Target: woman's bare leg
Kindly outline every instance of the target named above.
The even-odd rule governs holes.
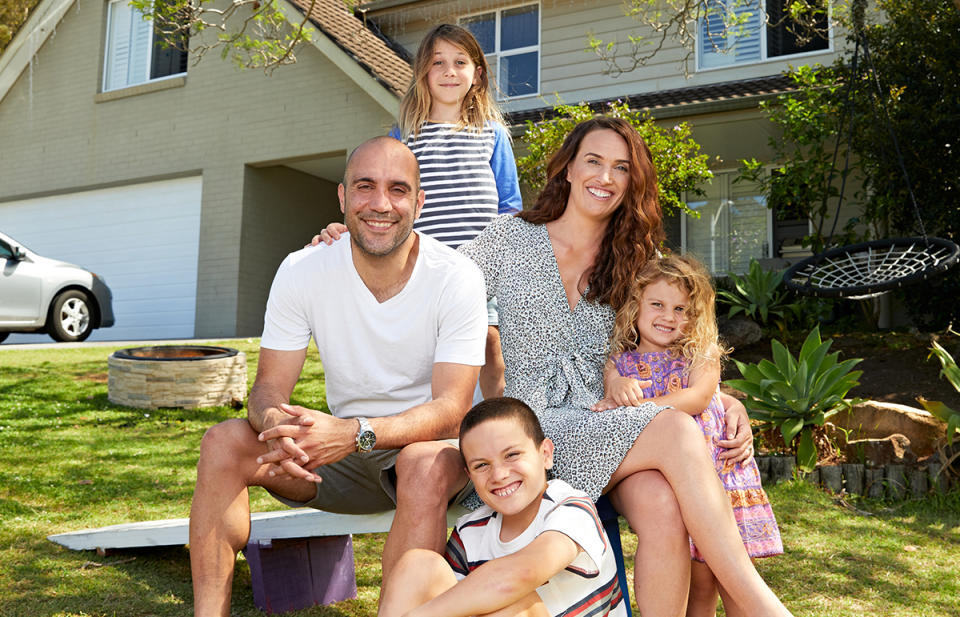
[[[721,587],[719,587],[719,593],[722,600],[726,617],[745,617],[749,614],[742,609],[726,591]]]
[[[680,509],[672,488],[659,471],[642,471],[632,474],[621,481],[608,493],[612,504],[628,521],[639,539],[635,557],[634,598],[643,617],[678,617],[684,614],[690,573],[690,555],[688,534],[682,520]]]
[[[612,486],[639,470],[658,469],[673,488],[687,529],[719,582],[740,607],[749,607],[749,615],[791,615],[757,573],[743,545],[728,497],[717,476],[699,428],[691,416],[682,412],[668,409],[661,412],[648,424],[611,478]]]
[[[716,612],[718,596],[718,589],[714,575],[705,563],[691,560],[690,564],[691,568],[690,595],[686,617],[716,617]]]

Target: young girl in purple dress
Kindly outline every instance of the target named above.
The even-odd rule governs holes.
[[[617,314],[611,342],[612,354],[604,373],[605,397],[620,405],[631,405],[690,387],[702,379],[716,379],[724,350],[719,346],[715,313],[715,295],[709,275],[702,265],[690,257],[667,256],[649,261],[640,273],[630,298]],[[702,430],[719,476],[730,498],[741,536],[750,556],[756,558],[783,553],[779,531],[766,495],[761,486],[757,465],[753,456],[736,463],[720,457],[723,450],[716,442],[725,438],[723,396],[718,389],[706,410],[683,410],[692,414]],[[717,584],[715,577],[691,541],[692,581],[687,617],[715,616],[717,592],[722,596],[728,617],[745,614]]]

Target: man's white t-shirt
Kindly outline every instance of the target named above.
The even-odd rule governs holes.
[[[353,263],[349,233],[336,243],[306,248],[288,255],[278,270],[268,298],[261,347],[274,350],[298,350],[307,348],[311,335],[315,338],[325,373],[327,403],[337,417],[380,417],[392,415],[432,400],[431,380],[434,362],[483,366],[487,325],[485,284],[477,266],[468,258],[424,235],[419,234],[419,251],[411,277],[399,293],[380,304],[358,275]]]

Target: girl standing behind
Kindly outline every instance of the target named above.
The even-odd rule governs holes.
[[[401,102],[398,124],[389,135],[403,142],[412,150],[420,166],[421,187],[425,193],[425,203],[413,228],[454,248],[473,239],[498,215],[518,213],[522,206],[516,166],[509,136],[491,90],[488,66],[480,45],[468,30],[454,25],[442,24],[432,29],[421,42],[414,60],[412,84]],[[485,398],[501,396],[504,388],[504,367],[501,349],[495,298],[488,306],[488,333],[485,364],[480,373],[480,387]],[[332,222],[321,235],[314,238],[313,244],[338,238],[346,227]]]
[[[723,351],[719,344],[715,314],[715,295],[707,269],[690,257],[669,256],[649,261],[639,275],[633,293],[617,315],[611,343],[613,353],[604,373],[605,397],[620,405],[635,405],[642,401],[685,389],[717,373]],[[699,413],[692,414],[703,432],[718,474],[730,498],[743,542],[752,558],[775,555],[783,552],[779,531],[766,495],[761,486],[759,472],[754,457],[734,463],[720,456],[724,450],[716,443],[724,438],[724,407],[718,387],[709,406]],[[703,617],[715,615],[718,586],[715,577],[691,541],[692,569],[690,598],[686,617]],[[746,614],[720,587],[727,616],[736,617]],[[653,383],[644,389],[641,382]]]

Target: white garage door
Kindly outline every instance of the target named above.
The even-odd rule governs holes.
[[[194,335],[201,201],[201,177],[191,177],[61,195],[0,204],[0,229],[40,255],[77,264],[102,276],[111,289],[116,322],[113,327],[95,330],[89,340],[122,340],[188,338]],[[11,335],[7,342],[52,342],[46,335]]]

